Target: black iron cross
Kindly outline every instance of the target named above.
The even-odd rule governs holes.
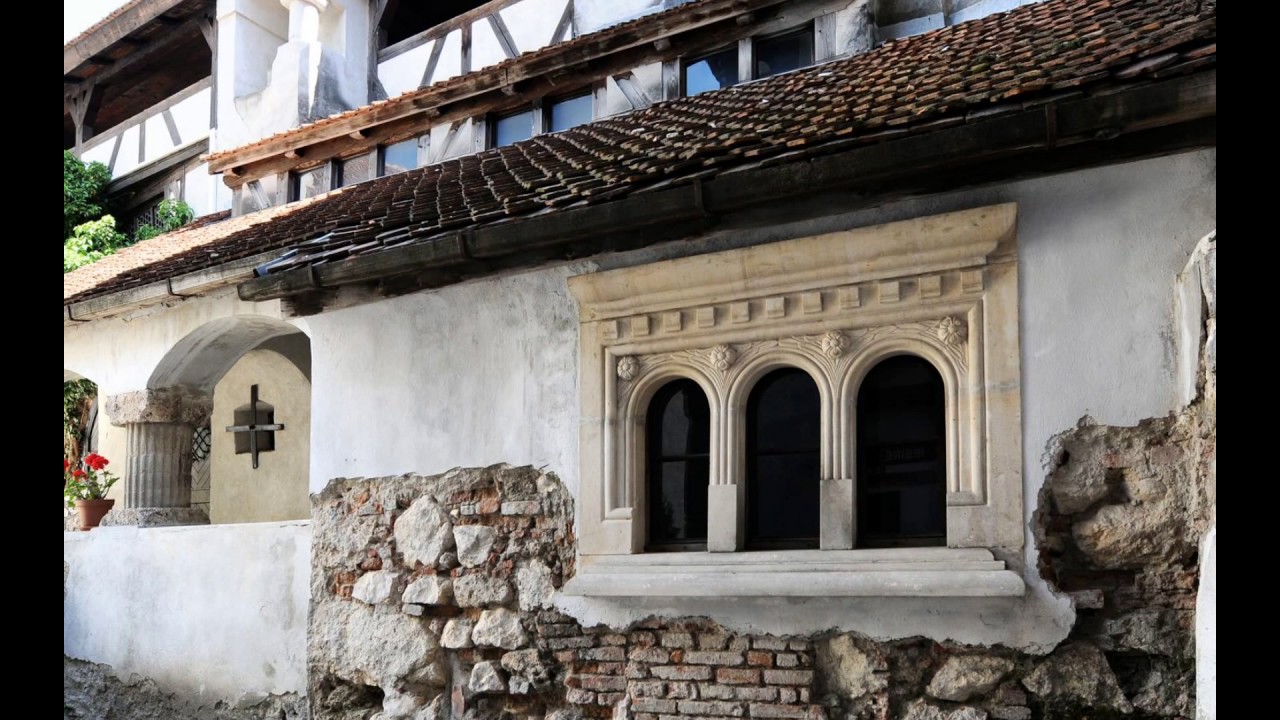
[[[278,423],[257,425],[258,413],[258,384],[252,384],[250,395],[250,414],[251,422],[247,425],[235,425],[226,427],[226,431],[236,433],[245,432],[249,433],[249,444],[252,457],[252,465],[254,469],[258,469],[259,461],[258,432],[279,431],[284,429],[284,425]]]

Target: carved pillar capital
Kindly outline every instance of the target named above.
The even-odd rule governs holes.
[[[120,426],[147,423],[174,423],[193,427],[202,425],[209,419],[212,409],[212,396],[206,392],[184,387],[173,387],[157,389],[148,389],[112,395],[106,398],[105,409],[113,425]]]

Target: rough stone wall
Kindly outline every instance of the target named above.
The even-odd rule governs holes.
[[[294,694],[246,698],[234,706],[219,702],[212,706],[192,703],[162,690],[150,679],[133,676],[125,680],[117,678],[109,666],[64,656],[64,720],[306,720],[309,716],[306,699]]]
[[[627,627],[586,627],[549,605],[555,590],[574,573],[575,545],[572,498],[554,474],[503,465],[424,476],[334,481],[313,498],[312,598],[309,634],[309,690],[312,716],[319,720],[551,719],[675,720],[679,718],[801,718],[833,720],[1059,720],[1077,719],[1188,720],[1195,715],[1195,611],[1201,539],[1213,521],[1216,489],[1216,293],[1207,279],[1196,400],[1182,412],[1129,427],[1101,426],[1088,418],[1053,439],[1046,453],[1048,472],[1031,521],[1042,577],[1072,598],[1078,617],[1068,637],[1048,655],[1037,656],[1002,647],[975,647],[916,638],[880,642],[851,632],[787,637],[736,634],[705,618],[650,618]],[[1204,257],[1211,278],[1216,244]]]
[[[917,638],[883,642],[855,634],[828,633],[802,637],[749,636],[730,632],[706,618],[652,618],[625,628],[586,627],[548,606],[551,595],[573,571],[572,501],[555,475],[506,466],[454,471],[441,476],[335,481],[314,498],[313,585],[309,652],[311,713],[319,720],[422,720],[512,718],[667,720],[671,718],[787,718],[947,720],[1023,720],[1081,718],[1191,718],[1194,713],[1193,621],[1198,539],[1207,515],[1205,480],[1216,437],[1213,411],[1201,401],[1181,415],[1122,429],[1085,423],[1055,439],[1056,466],[1047,481],[1036,517],[1042,574],[1073,597],[1080,615],[1070,637],[1048,656],[1036,657],[1005,648],[972,647]]]

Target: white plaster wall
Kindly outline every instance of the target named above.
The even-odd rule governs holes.
[[[215,152],[236,147],[256,139],[237,109],[235,99],[261,90],[267,85],[270,68],[278,47],[287,41],[288,11],[278,0],[217,0],[216,12],[218,21],[217,84],[217,130],[210,138],[210,150]]]
[[[159,363],[180,340],[209,321],[235,316],[281,319],[280,301],[249,303],[239,301],[233,286],[206,297],[177,300],[169,306],[155,306],[127,315],[64,327],[64,369],[94,380],[103,396],[147,388],[150,377]],[[285,321],[305,331],[306,320],[291,319]]]
[[[1200,558],[1200,584],[1198,589],[1196,609],[1196,680],[1197,720],[1216,720],[1216,681],[1217,677],[1216,658],[1216,524],[1206,535],[1202,544]]]
[[[310,518],[308,475],[310,453],[310,382],[295,365],[278,353],[266,350],[254,350],[243,356],[215,386],[212,418],[210,519],[214,523],[238,523]],[[259,453],[259,467],[254,470],[250,454],[236,454],[233,434],[224,430],[234,423],[235,409],[248,403],[252,384],[258,384],[260,399],[274,406],[274,420],[286,427],[275,434],[273,451]]]
[[[1045,473],[1048,440],[1088,414],[1101,423],[1126,425],[1176,409],[1174,281],[1200,237],[1216,226],[1216,152],[1211,150],[900,202],[822,220],[750,232],[724,233],[699,243],[706,249],[722,249],[807,233],[820,233],[1007,201],[1019,202],[1019,219],[1025,520],[1030,520]],[[577,493],[577,313],[563,283],[568,275],[669,257],[691,246],[683,243],[489,280],[308,317],[313,352],[312,491],[320,490],[331,478],[441,472],[455,466],[528,463],[555,471]],[[1056,597],[1032,571],[1026,600],[894,600],[891,614],[879,600],[743,601],[668,604],[562,601],[564,608],[587,620],[624,621],[655,612],[709,614],[735,628],[788,633],[841,627],[883,638],[917,635],[1046,650],[1064,637],[1074,618],[1067,599]],[[1009,560],[1035,568],[1036,550],[1028,532],[1024,557]]]
[[[662,0],[576,0],[574,7],[574,19],[579,35],[587,34],[644,15],[660,11],[664,8],[664,4],[672,6],[683,3],[678,0],[670,0],[666,3]]]
[[[65,592],[64,605],[64,653],[71,657],[109,665],[123,679],[134,673],[154,679],[160,688],[210,706],[219,700],[233,704],[243,697],[305,691],[307,606],[309,600],[310,528],[307,522],[161,528],[101,527],[87,533],[64,533]]]

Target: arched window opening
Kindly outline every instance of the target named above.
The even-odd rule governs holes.
[[[821,400],[817,385],[807,373],[794,367],[772,371],[759,380],[749,396],[747,407],[746,457],[748,510],[747,543],[748,548],[818,548],[820,521],[820,500]]]
[[[692,380],[683,379],[668,383],[658,390],[649,405],[646,423],[646,450],[648,517],[648,550],[693,550],[706,548],[708,487],[710,474],[710,405],[702,388]]]
[[[876,365],[867,375],[857,395],[857,467],[858,547],[942,546],[946,544],[946,478],[945,391],[940,373],[927,361],[917,356],[903,355],[889,358]]]

